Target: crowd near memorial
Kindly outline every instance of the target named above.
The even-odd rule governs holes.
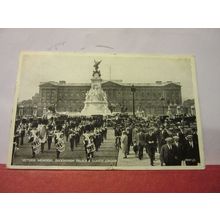
[[[48,119],[44,117],[40,118],[27,118],[17,119],[15,129],[14,138],[13,157],[16,157],[16,152],[21,149],[25,139],[31,147],[33,158],[41,157],[46,147],[49,152],[51,148],[56,148],[56,158],[59,159],[65,150],[67,141],[72,151],[78,146],[80,141],[83,143],[85,150],[85,157],[87,161],[91,161],[97,151],[101,148],[102,144],[107,138],[107,129],[114,129],[115,142],[110,143],[123,152],[123,159],[129,158],[131,151],[134,151],[137,160],[142,160],[145,153],[152,167],[154,166],[155,154],[158,153],[160,157],[160,162],[161,166],[199,165],[200,161],[200,157],[196,124],[196,116],[183,116],[170,117],[150,116],[146,118],[129,116],[128,114],[118,114],[115,116],[107,117],[103,119],[103,117],[87,117],[83,116],[73,117],[64,116],[52,117]],[[107,124],[112,124],[108,128]]]

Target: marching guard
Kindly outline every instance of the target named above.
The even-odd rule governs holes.
[[[37,129],[37,126],[35,126],[35,123],[32,128],[32,130],[30,130],[29,137],[29,143],[31,143],[32,147],[32,158],[35,158],[37,154],[38,155],[40,153],[41,149],[41,144],[39,136],[39,133]]]
[[[89,136],[90,136],[89,131],[90,130],[86,130],[86,131],[83,135],[83,142],[85,150],[86,156],[87,159],[87,145],[88,145],[90,141]]]
[[[41,153],[45,152],[44,151],[44,146],[47,140],[47,139],[46,124],[45,126],[46,122],[45,121],[39,120],[38,131],[39,131],[39,135],[41,146]]]
[[[93,156],[94,158],[95,147],[93,137],[91,134],[89,137],[88,144],[86,146],[86,151],[87,161],[90,161],[91,163]]]
[[[58,160],[60,157],[60,153],[64,152],[65,150],[65,146],[64,135],[62,131],[61,132],[62,128],[63,127],[57,126],[57,132],[55,133],[56,139],[56,156]]]
[[[48,145],[48,150],[52,149],[51,148],[52,141],[54,136],[54,132],[53,127],[54,126],[50,125],[48,127],[48,135],[47,139]]]
[[[74,149],[74,146],[76,142],[76,134],[74,128],[71,128],[69,131],[69,138],[71,151],[75,150]]]
[[[80,128],[78,127],[76,128],[75,129],[75,146],[77,147],[80,141]]]
[[[23,118],[22,121],[19,126],[18,129],[20,136],[20,145],[22,146],[24,143],[25,130],[26,126],[25,125],[25,121]]]
[[[101,135],[99,129],[95,128],[94,133],[94,137],[93,135],[94,139],[95,150],[98,151],[101,145]]]

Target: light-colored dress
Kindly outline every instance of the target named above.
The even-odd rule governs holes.
[[[122,151],[123,153],[127,153],[128,151],[128,136],[125,134],[124,133],[121,137],[121,145]]]

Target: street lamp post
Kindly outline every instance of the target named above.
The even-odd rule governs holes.
[[[133,97],[133,115],[135,118],[135,102],[134,95],[136,91],[136,87],[135,89],[134,85],[131,86],[131,90]]]

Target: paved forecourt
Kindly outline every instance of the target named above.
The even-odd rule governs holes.
[[[132,148],[133,147],[131,147],[129,155],[128,154],[127,158],[124,158],[124,155],[121,149],[119,150],[117,166],[120,167],[127,167],[129,170],[129,167],[151,167],[150,160],[150,159],[146,152],[145,147],[144,150],[143,158],[141,160],[138,158],[136,156]],[[160,166],[159,152],[158,154],[156,151],[155,157],[154,166]]]

